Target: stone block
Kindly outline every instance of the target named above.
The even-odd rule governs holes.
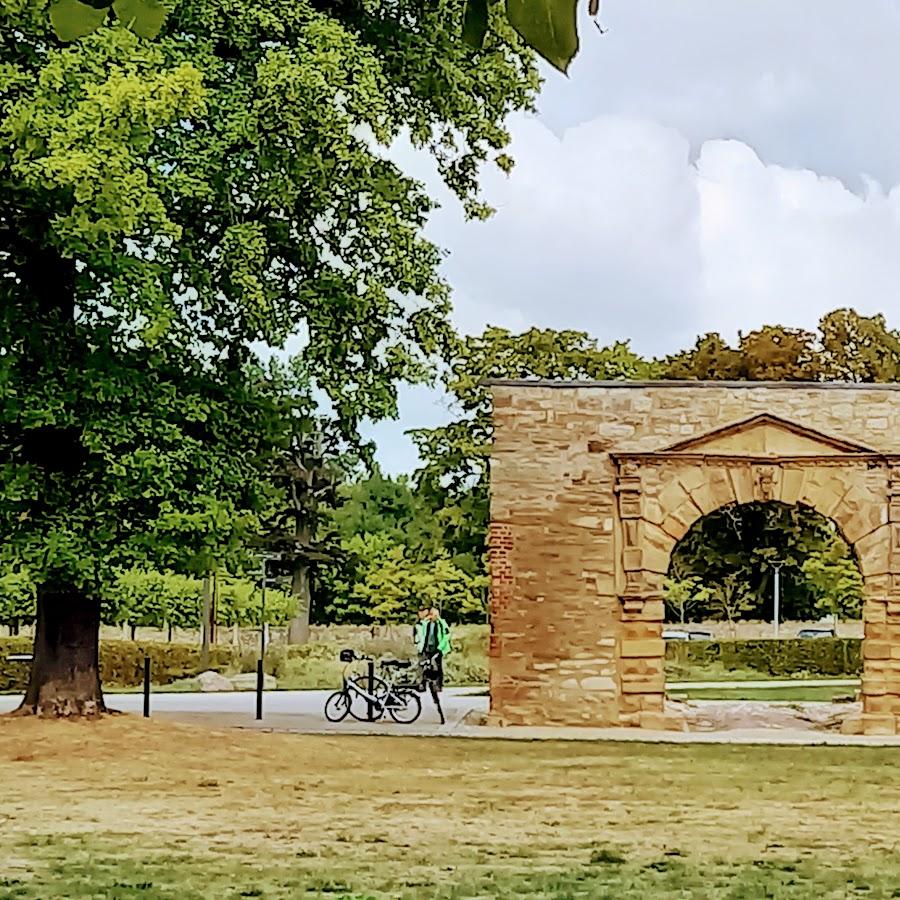
[[[861,680],[861,690],[864,698],[868,696],[873,696],[887,693],[887,682],[885,678],[881,677],[875,677],[864,673]]]
[[[891,646],[889,642],[867,640],[863,644],[863,655],[864,659],[891,659]]]
[[[749,466],[742,466],[730,469],[730,475],[732,487],[736,502],[743,504],[752,502],[754,497],[754,488],[752,472]]]
[[[862,724],[862,732],[866,735],[892,735],[896,734],[896,717],[893,715],[869,714],[865,713],[861,716]]]
[[[783,470],[780,486],[780,498],[782,502],[790,504],[796,504],[799,500],[803,493],[806,470],[801,468],[792,468]]]
[[[863,616],[865,623],[886,623],[887,619],[887,603],[873,600],[867,600],[864,605]]]
[[[871,696],[863,696],[863,712],[871,714],[896,714],[900,709],[900,698],[889,694]]]
[[[663,696],[665,689],[665,678],[655,677],[622,676],[621,683],[621,688],[623,693],[632,694],[652,694],[657,693]],[[637,680],[630,680],[633,678]]]
[[[849,735],[859,735],[863,734],[863,723],[862,716],[857,715],[853,716],[847,716],[841,723],[840,730],[842,734]]]
[[[642,711],[639,715],[639,727],[643,729],[658,731],[688,731],[686,723],[682,717],[673,713]]]
[[[639,704],[642,712],[663,712],[665,708],[665,695],[662,693],[639,694]]]
[[[581,689],[588,691],[616,692],[616,683],[614,679],[610,677],[590,676],[592,677],[583,678],[580,682]]]
[[[624,640],[621,642],[620,653],[621,658],[633,658],[638,657],[643,658],[664,657],[665,651],[665,641],[661,639],[648,639],[644,640]]]
[[[631,659],[626,658],[619,660],[619,671],[624,676],[664,676],[664,660],[661,658],[654,658],[650,659],[640,658]]]

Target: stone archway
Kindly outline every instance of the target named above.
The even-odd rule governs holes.
[[[491,707],[494,720],[507,722],[676,727],[665,708],[662,584],[673,547],[699,517],[728,504],[770,500],[806,505],[833,520],[856,553],[865,582],[864,711],[858,728],[868,733],[896,733],[900,719],[900,445],[900,391],[873,386],[660,384],[537,385],[528,382],[495,384],[495,448],[492,457],[492,584]]]

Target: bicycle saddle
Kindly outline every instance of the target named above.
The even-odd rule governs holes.
[[[403,661],[399,660],[384,660],[381,664],[385,667],[405,668],[409,668],[411,666],[411,662],[407,660]]]

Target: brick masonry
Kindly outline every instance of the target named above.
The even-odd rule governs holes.
[[[847,728],[866,733],[897,733],[900,716],[900,390],[888,386],[675,384],[498,382],[493,385],[494,442],[491,463],[491,521],[490,536],[492,628],[490,644],[491,716],[495,722],[513,724],[681,727],[665,703],[662,585],[672,548],[698,518],[726,504],[765,500],[808,505],[833,519],[856,551],[865,580],[863,716]]]

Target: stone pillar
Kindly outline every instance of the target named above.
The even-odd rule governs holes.
[[[887,553],[889,571],[885,576],[867,578],[864,613],[863,671],[862,688],[863,711],[861,729],[864,734],[895,734],[900,732],[900,467],[891,467],[888,478],[887,497],[890,543]]]
[[[618,654],[620,724],[627,726],[660,729],[680,728],[680,722],[665,714],[665,645],[662,635],[664,616],[663,597],[658,585],[659,576],[646,571],[643,564],[644,544],[643,495],[639,466],[630,460],[621,464],[614,488],[618,501],[621,541],[619,557],[625,589],[621,597],[621,624]]]

